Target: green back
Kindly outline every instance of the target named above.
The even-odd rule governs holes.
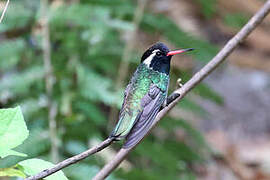
[[[113,133],[113,135],[117,136],[121,134],[121,138],[127,135],[130,131],[133,126],[134,123],[138,114],[143,111],[143,107],[141,107],[141,101],[143,97],[147,94],[150,88],[150,85],[154,83],[155,85],[161,89],[164,97],[166,96],[169,82],[169,76],[164,73],[160,73],[151,69],[148,68],[145,64],[141,63],[138,67],[131,80],[129,84],[129,88],[126,93],[126,96],[124,100],[119,118],[119,120]]]

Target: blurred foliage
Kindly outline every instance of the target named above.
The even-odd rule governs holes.
[[[11,31],[15,29],[19,29],[25,27],[26,24],[30,23],[30,21],[34,18],[33,13],[30,9],[25,9],[25,4],[21,2],[17,2],[8,7],[8,16],[5,16],[5,23],[2,23],[0,27],[0,32],[2,32]],[[26,4],[26,1],[25,2]]]
[[[240,29],[242,27],[248,22],[249,18],[250,17],[246,15],[241,13],[234,13],[232,14],[226,14],[224,18],[224,20],[225,24],[234,28]]]
[[[166,17],[161,15],[157,15],[145,14],[145,17],[143,18],[142,25],[141,24],[142,28],[143,29],[147,32],[156,33],[158,32],[178,47],[188,48],[189,47],[196,47],[194,53],[189,53],[194,56],[196,60],[198,60],[204,62],[204,63],[208,61],[218,52],[218,48],[205,41],[196,38],[191,36],[183,31],[175,24],[171,20]]]
[[[135,1],[117,0],[113,1],[101,0],[81,0],[80,3],[65,2],[61,4],[53,3],[48,13],[49,17],[54,83],[53,99],[59,105],[57,120],[60,157],[63,159],[87,149],[89,140],[98,138],[102,140],[108,136],[112,127],[107,129],[109,108],[116,104],[120,107],[124,89],[113,90],[115,80],[125,44],[122,34],[127,31],[132,31],[134,27],[132,21],[136,5]],[[30,132],[29,138],[15,150],[26,153],[30,158],[40,156],[49,161],[50,148],[48,124],[47,120],[48,114],[47,105],[48,101],[45,91],[43,62],[42,53],[40,15],[39,1],[21,0],[12,3],[7,12],[3,22],[0,27],[0,32],[5,38],[0,44],[0,107],[13,107],[20,103]],[[200,132],[193,128],[191,124],[184,120],[165,118],[159,126],[169,134],[163,140],[151,134],[130,156],[129,161],[134,165],[130,171],[117,170],[114,176],[110,176],[111,179],[179,179],[196,179],[190,165],[194,163],[203,163],[204,150],[208,148]],[[147,9],[140,25],[140,31],[149,35],[154,34],[164,38],[177,47],[195,47],[197,51],[189,54],[201,63],[205,63],[212,58],[219,49],[205,40],[194,37],[180,29],[174,22],[164,15],[157,15]],[[105,162],[102,157],[92,157],[64,170],[69,179],[82,179],[93,176]],[[211,100],[217,103],[222,103],[222,98],[206,85],[201,83],[193,92],[204,98]],[[184,109],[191,111],[200,115],[205,114],[204,109],[188,98],[183,100],[179,106]],[[210,17],[215,11],[213,0],[196,0],[201,6],[205,16]],[[26,157],[10,156],[0,160],[0,168],[10,168]],[[180,142],[174,135],[174,130],[179,128],[184,130],[192,143]],[[183,75],[183,81],[186,82],[191,76],[191,72],[187,71],[181,73],[177,71],[172,74],[172,82]],[[134,51],[132,55],[131,68],[135,69],[139,61],[140,53]],[[119,147],[119,142],[112,147]]]
[[[216,12],[217,10],[216,6],[217,2],[217,0],[195,0],[195,2],[197,2],[202,10],[202,14],[207,18],[211,18]]]

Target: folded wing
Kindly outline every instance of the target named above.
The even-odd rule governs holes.
[[[136,145],[144,136],[147,133],[151,126],[159,110],[165,99],[166,93],[159,88],[155,85],[153,83],[150,87],[149,92],[143,97],[141,101],[141,105],[143,109],[136,119],[136,120],[129,134],[127,135],[125,144],[124,144],[123,148],[130,148]]]

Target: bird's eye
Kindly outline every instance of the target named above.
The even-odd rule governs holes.
[[[162,55],[161,52],[157,52],[156,55],[159,57]]]

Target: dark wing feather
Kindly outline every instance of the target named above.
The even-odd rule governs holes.
[[[152,84],[150,87],[149,92],[145,95],[141,101],[141,105],[143,109],[141,113],[139,115],[131,131],[126,138],[126,141],[122,148],[130,148],[136,145],[144,136],[147,133],[151,126],[159,110],[165,99],[165,97],[164,92],[159,89],[156,85]]]

